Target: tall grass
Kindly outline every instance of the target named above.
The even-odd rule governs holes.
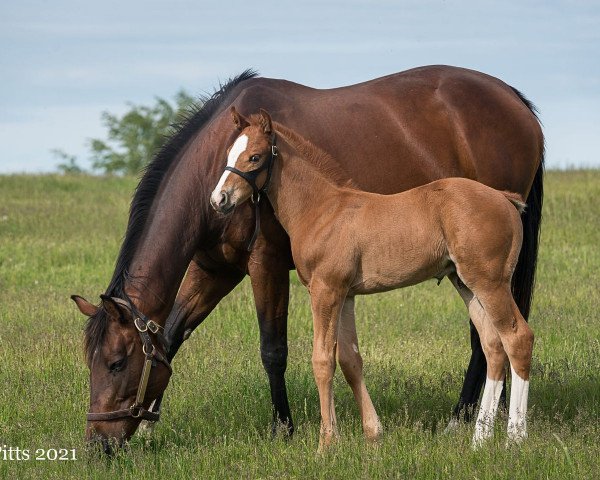
[[[529,438],[521,447],[506,447],[506,415],[497,420],[495,439],[477,452],[470,448],[472,424],[446,435],[442,432],[460,389],[469,351],[467,316],[463,304],[446,280],[438,287],[435,282],[357,300],[357,327],[364,359],[366,381],[386,432],[378,448],[364,444],[355,401],[341,374],[336,374],[335,393],[342,440],[325,456],[316,455],[319,424],[318,401],[310,364],[312,328],[307,294],[291,272],[292,289],[290,302],[288,389],[297,430],[293,440],[270,439],[270,397],[258,350],[258,331],[249,283],[245,280],[194,333],[173,362],[175,372],[164,403],[163,416],[150,439],[135,436],[128,449],[109,461],[86,451],[83,436],[89,391],[88,376],[82,353],[83,318],[68,297],[75,292],[95,301],[108,284],[125,226],[134,179],[43,176],[0,176],[0,445],[24,448],[76,448],[77,461],[0,461],[0,478],[479,478],[596,478],[600,469],[600,298],[600,171],[594,171],[548,172],[537,286],[531,321],[536,337],[530,395]]]

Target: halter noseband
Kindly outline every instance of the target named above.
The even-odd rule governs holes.
[[[162,327],[139,312],[130,299],[125,300],[113,298],[118,304],[130,310],[134,317],[134,324],[140,336],[142,343],[142,349],[145,356],[144,364],[139,383],[135,401],[130,407],[114,411],[97,413],[89,412],[87,415],[87,421],[109,421],[129,417],[138,418],[153,421],[158,421],[160,416],[160,412],[152,412],[143,408],[143,404],[150,374],[151,368],[156,365],[157,360],[161,362],[169,371],[172,375],[172,368],[169,362],[165,356],[157,350],[150,336],[149,332],[155,335],[164,348],[166,344],[166,342],[161,332]]]
[[[245,180],[251,187],[253,191],[251,199],[255,206],[255,228],[247,248],[247,251],[251,251],[259,233],[260,229],[260,202],[262,195],[267,193],[271,180],[273,164],[279,153],[275,141],[275,137],[273,135],[271,145],[271,153],[268,161],[255,170],[244,172],[234,167],[226,166],[225,170],[236,174]],[[260,188],[256,185],[256,181],[260,173],[265,170],[267,170],[267,177],[262,187]]]

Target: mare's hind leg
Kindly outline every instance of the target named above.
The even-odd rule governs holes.
[[[363,361],[359,351],[355,322],[354,297],[347,297],[342,308],[338,338],[337,355],[339,363],[346,380],[350,386],[352,390],[359,407],[363,428],[365,435],[368,440],[376,441],[380,438],[382,431],[382,427],[366,387],[363,375]]]
[[[485,386],[475,427],[473,439],[473,445],[478,446],[486,439],[493,435],[493,426],[504,382],[506,355],[501,340],[492,323],[488,318],[478,299],[458,278],[457,273],[452,273],[448,277],[461,296],[469,311],[472,321],[480,336],[482,348],[487,360],[487,372]]]
[[[323,281],[311,281],[310,288],[311,302],[313,318],[313,348],[312,363],[314,375],[319,394],[321,417],[319,451],[321,452],[339,437],[335,412],[333,394],[333,380],[336,364],[336,351],[338,336],[339,319],[346,292],[342,292],[329,288]]]

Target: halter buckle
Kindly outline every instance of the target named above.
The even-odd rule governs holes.
[[[278,155],[278,149],[276,145],[272,144],[271,147],[271,153],[272,157],[277,157]]]
[[[134,320],[134,324],[137,330],[142,333],[147,331],[148,330],[148,326],[140,317],[136,317]]]
[[[151,333],[156,334],[157,334],[162,327],[154,321],[153,320],[149,320],[146,325],[147,325],[147,328]]]

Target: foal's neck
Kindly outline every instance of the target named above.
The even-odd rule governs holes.
[[[309,212],[313,218],[319,213],[320,208],[328,209],[333,208],[343,192],[353,185],[351,179],[345,175],[341,166],[330,156],[287,128],[277,124],[276,134],[282,141],[278,145],[282,154],[275,162],[273,173],[273,181],[269,191],[269,198],[279,220],[290,236],[295,228],[306,228],[307,223],[300,220]]]

